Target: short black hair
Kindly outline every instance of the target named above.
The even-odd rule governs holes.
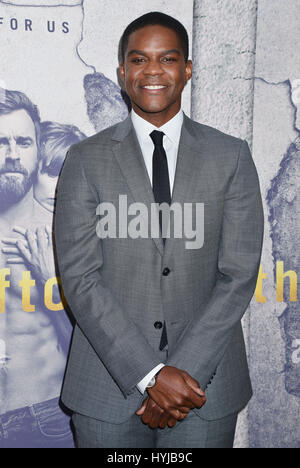
[[[166,27],[173,30],[178,36],[180,40],[184,54],[185,63],[187,62],[189,54],[189,41],[188,34],[185,28],[179,21],[172,17],[163,13],[159,12],[150,12],[136,19],[128,25],[122,35],[120,42],[120,52],[123,63],[125,59],[125,53],[128,45],[129,37],[132,33],[144,27],[151,25],[158,25]]]

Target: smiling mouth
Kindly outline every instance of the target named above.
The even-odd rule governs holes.
[[[167,86],[163,85],[146,85],[141,87],[144,89],[151,90],[159,90],[167,88]]]

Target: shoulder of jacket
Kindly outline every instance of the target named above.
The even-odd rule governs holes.
[[[109,143],[111,144],[112,135],[114,134],[115,128],[120,124],[117,123],[88,137],[81,141],[74,144],[69,147],[72,152],[81,153],[86,152],[90,150],[94,147],[100,145],[105,146],[105,144]]]
[[[239,147],[244,140],[242,139],[226,133],[216,128],[199,122],[189,118],[187,118],[190,126],[193,130],[193,133],[197,139],[204,137],[208,142],[219,143],[228,145],[229,144]]]

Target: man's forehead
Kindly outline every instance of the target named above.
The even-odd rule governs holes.
[[[0,135],[10,134],[24,136],[30,136],[35,138],[35,127],[33,122],[26,110],[22,109],[18,109],[8,114],[4,114],[0,115]]]
[[[128,50],[135,47],[135,43],[140,43],[145,45],[143,46],[151,46],[160,47],[163,49],[181,49],[181,42],[179,36],[176,31],[170,28],[164,26],[158,25],[147,25],[147,26],[140,28],[135,31],[131,33],[128,39]]]

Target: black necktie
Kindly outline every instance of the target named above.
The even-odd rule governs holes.
[[[156,203],[161,203],[165,202],[171,205],[171,197],[169,177],[168,166],[167,160],[166,153],[163,146],[163,139],[164,133],[156,130],[154,130],[150,135],[155,147],[154,148],[152,164],[152,181],[154,197]],[[166,325],[164,321],[160,344],[159,349],[163,350],[167,343],[167,338]],[[159,215],[159,219],[160,229],[162,233],[162,213],[160,210]],[[162,237],[164,244],[166,238]]]
[[[155,147],[153,152],[152,169],[152,181],[154,197],[156,203],[166,203],[171,204],[171,198],[169,178],[167,158],[166,153],[163,146],[163,139],[164,133],[159,131],[154,130],[150,135]],[[160,229],[162,233],[162,213],[160,210],[159,215],[159,219]],[[164,244],[166,238],[162,237]]]

